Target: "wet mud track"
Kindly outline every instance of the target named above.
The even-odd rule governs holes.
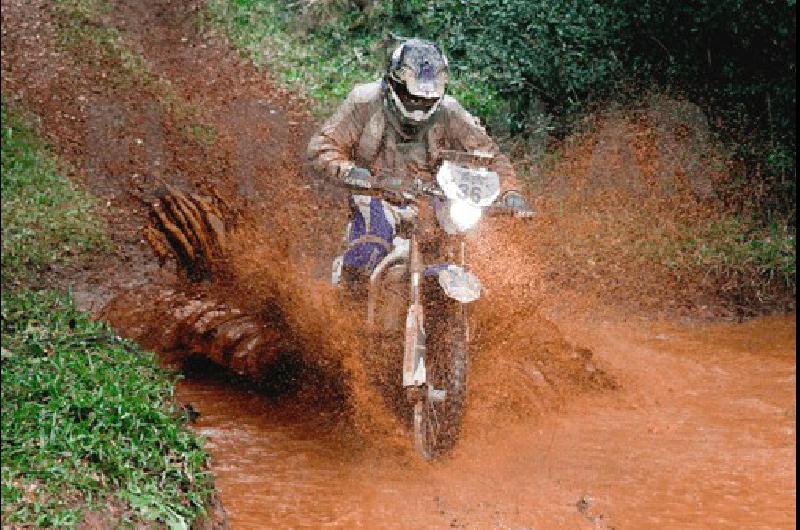
[[[756,320],[744,325],[628,324],[625,319],[591,320],[566,315],[547,320],[536,309],[544,303],[537,288],[545,280],[507,221],[487,226],[470,243],[487,295],[476,308],[475,350],[463,436],[452,457],[426,465],[407,451],[408,439],[385,414],[358,363],[358,321],[324,280],[344,220],[345,195],[311,179],[304,170],[302,153],[313,126],[300,99],[275,87],[266,74],[245,63],[222,37],[197,28],[202,3],[116,1],[98,22],[118,30],[124,45],[143,58],[143,69],[119,75],[124,66],[90,46],[63,48],[64,15],[45,2],[4,2],[3,82],[5,94],[43,118],[41,128],[60,155],[73,164],[75,176],[100,198],[119,253],[69,277],[80,303],[109,319],[118,330],[176,357],[222,352],[216,360],[230,367],[239,350],[268,381],[279,371],[285,381],[302,380],[273,392],[216,369],[187,373],[178,395],[200,413],[195,428],[208,436],[215,474],[233,528],[307,527],[420,528],[794,528],[796,440],[794,317]],[[142,234],[165,183],[188,194],[225,198],[227,240],[209,276],[197,280],[170,259],[161,267]],[[289,347],[316,369],[293,372],[264,360],[280,359]],[[382,424],[376,437],[351,422],[353,401],[367,408],[366,420]],[[227,350],[209,330],[224,325],[238,343]],[[274,330],[284,330],[268,342],[258,326]]]
[[[594,344],[597,354],[616,368],[627,389],[612,395],[579,397],[560,410],[513,423],[500,414],[495,425],[472,426],[451,458],[432,464],[384,453],[379,447],[365,447],[331,424],[327,416],[297,415],[247,386],[237,386],[212,374],[184,381],[179,394],[202,412],[196,427],[210,438],[217,478],[233,527],[354,528],[791,528],[795,526],[796,395],[795,318],[761,318],[744,325],[677,326],[673,324],[565,323],[574,338]]]

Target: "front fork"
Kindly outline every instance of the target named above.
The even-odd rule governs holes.
[[[424,273],[418,239],[416,233],[411,234],[409,253],[410,302],[406,318],[405,333],[405,342],[403,366],[403,387],[420,387],[427,383],[427,375],[425,365],[426,339],[424,324],[424,316],[422,292],[421,285]]]
[[[410,303],[406,317],[405,332],[405,341],[403,367],[403,386],[407,388],[419,388],[427,385],[427,374],[425,361],[426,347],[426,339],[423,291],[421,287],[425,271],[425,267],[422,261],[417,235],[412,232],[409,251]],[[458,259],[462,267],[466,268],[466,242],[462,237],[459,242]],[[469,341],[469,334],[466,304],[459,304],[466,327],[466,340]],[[444,399],[443,390],[436,390],[428,385],[429,398]]]

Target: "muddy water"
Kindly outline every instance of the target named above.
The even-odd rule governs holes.
[[[251,388],[233,385],[218,376],[193,376],[182,383],[178,394],[202,414],[195,427],[208,437],[217,482],[233,528],[789,528],[795,527],[796,405],[795,316],[761,319],[740,325],[680,326],[674,324],[562,323],[568,336],[592,345],[598,356],[619,372],[623,388],[612,395],[582,397],[565,408],[509,425],[502,418],[474,420],[452,458],[426,465],[402,455],[386,454],[354,437],[326,411],[291,410]]]
[[[213,469],[233,528],[262,528],[387,527],[396,526],[397,506],[403,501],[397,487],[411,488],[415,477],[399,465],[381,465],[379,455],[364,448],[352,439],[348,430],[308,411],[290,411],[248,387],[236,387],[221,379],[206,377],[184,381],[179,390],[180,399],[191,402],[202,414],[196,425],[198,431],[210,439],[209,448],[213,456]],[[415,505],[413,522],[417,524],[429,522],[423,508]],[[388,502],[370,504],[370,494]],[[408,504],[415,504],[413,497]]]

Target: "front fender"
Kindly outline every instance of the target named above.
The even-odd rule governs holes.
[[[481,292],[481,282],[475,275],[467,271],[463,267],[453,264],[446,264],[435,267],[429,267],[425,272],[426,276],[437,275],[439,284],[447,296],[462,303],[470,303],[480,298]]]

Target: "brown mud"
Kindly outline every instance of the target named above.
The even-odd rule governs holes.
[[[246,384],[234,385],[217,374],[206,373],[183,382],[180,394],[203,413],[195,426],[210,439],[218,484],[234,528],[627,528],[795,528],[796,372],[794,317],[759,318],[745,325],[721,324],[686,327],[670,323],[562,322],[571,338],[593,344],[595,351],[624,382],[624,392],[573,397],[563,408],[513,422],[504,413],[472,419],[454,453],[443,461],[427,465],[413,458],[389,455],[378,446],[364,446],[337,428],[327,412],[297,414],[293,408],[279,405]]]
[[[757,320],[741,326],[656,323],[623,315],[597,318],[596,303],[569,311],[581,293],[550,273],[533,256],[548,250],[528,237],[537,225],[521,228],[509,219],[486,224],[469,243],[486,295],[475,306],[475,344],[464,432],[453,455],[432,465],[419,462],[410,452],[406,433],[383,406],[364,365],[359,315],[326,280],[345,219],[346,194],[308,177],[302,156],[313,125],[300,99],[275,86],[266,74],[245,63],[225,39],[198,24],[202,3],[119,1],[91,19],[96,26],[117,28],[122,44],[144,59],[135,69],[86,36],[64,39],[75,18],[46,2],[6,2],[3,7],[3,96],[42,117],[40,128],[80,181],[98,197],[118,250],[113,257],[95,259],[85,271],[59,271],[82,305],[173,362],[189,362],[178,394],[201,413],[196,427],[209,438],[215,473],[233,528],[308,527],[545,528],[744,527],[786,528],[794,526],[795,400],[794,317]],[[177,195],[215,202],[224,235],[206,238],[216,224],[190,205],[153,218],[153,207]],[[195,235],[166,241],[147,227],[191,226]],[[230,368],[190,369],[197,354]],[[184,256],[173,253],[176,241],[184,247]]]

